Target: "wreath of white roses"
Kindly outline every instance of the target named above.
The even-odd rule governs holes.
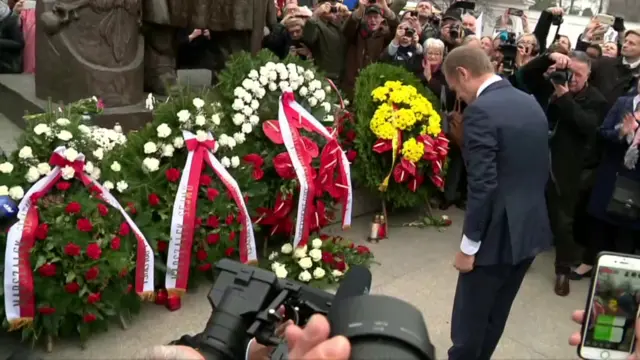
[[[246,136],[251,133],[254,127],[259,125],[261,119],[257,113],[261,105],[260,100],[264,98],[268,91],[275,92],[294,91],[299,102],[305,101],[312,109],[321,106],[325,112],[324,121],[333,123],[334,119],[332,111],[333,105],[327,101],[327,94],[332,91],[331,87],[326,83],[323,89],[323,81],[317,79],[314,71],[292,63],[279,63],[269,62],[257,69],[251,70],[240,86],[234,88],[234,95],[235,99],[232,105],[234,112],[232,119],[233,124],[239,128],[232,136],[219,135],[220,146],[233,148],[237,144],[241,144],[246,140]]]

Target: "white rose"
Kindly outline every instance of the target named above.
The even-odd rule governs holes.
[[[307,256],[307,246],[305,245],[306,246],[296,248],[293,255],[294,258],[302,258]]]
[[[41,124],[36,125],[33,130],[36,135],[43,135],[41,134],[49,135],[51,132],[51,130],[49,126],[45,124],[41,123]]]
[[[62,130],[57,134],[57,138],[63,141],[68,141],[72,139],[73,137],[72,133],[66,130]]]
[[[323,102],[321,105],[324,109],[325,112],[330,112],[331,110],[331,104],[330,104],[327,102]]]
[[[227,146],[229,138],[229,136],[225,134],[221,134],[218,138],[216,142],[222,146]]]
[[[272,81],[276,81],[278,78],[278,73],[275,71],[271,71],[268,75],[269,80]]]
[[[254,115],[253,115],[249,117],[249,123],[254,126],[258,124],[260,122],[260,118],[258,116]]]
[[[223,157],[220,161],[221,164],[226,168],[230,167],[231,163],[229,158],[227,157]]]
[[[316,279],[321,279],[326,275],[326,271],[322,268],[321,267],[317,267],[313,272],[313,277]]]
[[[11,173],[13,171],[14,167],[11,163],[7,162],[3,162],[5,163],[0,164],[0,172],[7,174]]]
[[[172,157],[174,153],[175,150],[173,146],[169,144],[167,144],[163,146],[162,151],[162,156],[165,157]]]
[[[253,110],[250,106],[245,106],[243,109],[243,113],[245,116],[249,116],[253,114],[254,111]]]
[[[121,165],[116,161],[114,161],[111,165],[110,167],[112,171],[116,172],[120,172],[121,170]]]
[[[41,175],[46,175],[50,173],[51,169],[50,165],[47,163],[41,163],[37,165],[37,169],[38,171]]]
[[[290,85],[287,81],[283,81],[279,83],[279,87],[281,91],[285,92],[286,91],[291,91],[291,89]]]
[[[304,97],[306,97],[308,95],[309,91],[306,86],[305,88],[304,86],[299,89],[299,94]]]
[[[290,82],[290,86],[291,90],[296,91],[300,86],[301,85],[297,82]]]
[[[246,92],[244,88],[240,87],[236,87],[234,90],[234,96],[237,97],[242,97]]]
[[[196,134],[196,138],[198,142],[203,142],[207,140],[208,139],[208,135],[205,131],[199,130]]]
[[[274,272],[277,278],[279,278],[283,279],[287,277],[288,273],[288,272],[284,266],[280,266],[275,269]]]
[[[147,154],[152,154],[158,151],[156,144],[152,142],[148,142],[144,144],[144,153]]]
[[[272,62],[267,62],[264,67],[268,70],[274,70],[276,68],[276,64]]]
[[[124,181],[119,181],[118,183],[117,181],[116,187],[118,192],[122,193],[128,188],[128,184]]]
[[[312,97],[308,99],[309,104],[311,107],[315,107],[318,103],[317,99],[314,97]]]
[[[312,259],[309,257],[304,257],[298,261],[299,266],[305,270],[310,268],[313,266]]]
[[[122,133],[123,131],[123,130],[120,124],[118,123],[116,123],[113,129],[116,133]]]
[[[277,84],[276,84],[272,82],[270,82],[268,87],[270,91],[274,91],[278,89],[278,88]]]
[[[213,114],[211,118],[212,123],[217,126],[218,125],[220,125],[221,119],[218,113],[214,114]]]
[[[297,67],[297,71],[299,74],[303,74],[305,70],[303,67],[298,65]]]
[[[256,95],[258,99],[262,99],[266,94],[266,90],[262,87],[257,89]]]
[[[273,252],[269,255],[268,259],[271,261],[275,260],[278,256],[279,254],[277,252]]]
[[[93,154],[96,159],[101,160],[103,159],[104,154],[104,150],[101,148],[97,148],[97,149],[93,151]]]
[[[89,161],[87,162],[86,162],[83,169],[85,172],[90,174],[94,169],[95,168],[94,164],[90,161]]]
[[[274,272],[275,270],[276,269],[280,267],[284,267],[284,265],[276,261],[275,261],[271,264],[271,268]]]
[[[33,153],[32,148],[28,146],[25,146],[21,148],[18,155],[20,159],[28,159],[33,157]]]
[[[260,104],[257,100],[253,99],[255,100],[252,100],[250,105],[253,110],[257,110],[259,108]]]
[[[143,170],[147,172],[154,172],[158,170],[159,168],[160,162],[158,159],[149,157],[144,159],[142,164],[143,166]]]
[[[319,249],[313,249],[309,251],[309,257],[315,262],[317,262],[321,260],[322,258],[322,251]]]
[[[78,125],[78,130],[82,133],[86,135],[89,135],[91,133],[91,129],[87,126],[83,124],[79,124],[81,125]]]
[[[311,80],[309,87],[311,91],[314,91],[322,88],[322,83],[318,80],[313,80],[312,82]]]
[[[331,86],[328,85],[324,87],[326,88],[324,89],[326,93],[330,93],[332,90]]]
[[[180,110],[177,114],[178,120],[183,123],[188,121],[190,119],[191,115],[191,114],[188,110],[184,109],[182,110]]]
[[[75,170],[71,167],[70,166],[66,166],[61,169],[61,172],[63,179],[68,180],[72,179],[73,178],[75,174]]]
[[[229,139],[228,137],[227,146],[231,149],[233,149],[237,144],[235,140],[235,139],[230,137]]]
[[[314,79],[315,77],[315,76],[312,70],[307,70],[304,72],[304,76],[306,80],[310,81]]]
[[[154,109],[155,99],[151,93],[149,93],[145,101],[145,108],[148,110],[152,110]]]
[[[70,124],[71,123],[69,119],[65,118],[60,118],[56,120],[56,124],[60,126],[66,126]]]
[[[328,122],[334,122],[334,118],[333,115],[327,115],[323,120],[323,121]]]
[[[235,133],[233,136],[233,137],[237,144],[241,144],[245,142],[246,138],[244,133]]]
[[[157,136],[160,138],[166,138],[170,136],[172,131],[170,127],[165,123],[158,125],[157,129]]]
[[[255,70],[251,70],[248,75],[249,78],[254,80],[258,78],[259,77],[259,73]]]
[[[173,144],[174,148],[179,149],[183,147],[184,145],[184,139],[181,137],[176,137],[175,139],[174,137]]]
[[[252,125],[248,123],[244,123],[246,124],[243,124],[241,129],[243,133],[247,134],[251,133],[252,129]]]
[[[231,159],[231,167],[233,168],[237,168],[240,164],[240,160],[238,156],[233,156]]]
[[[332,273],[333,277],[341,277],[343,274],[344,273],[338,270],[333,270]]]
[[[345,99],[344,100],[344,105],[347,106],[350,104],[349,100]]]
[[[316,238],[312,240],[311,244],[314,249],[320,249],[322,247],[323,243],[323,242],[320,238]]]
[[[298,279],[303,282],[308,282],[312,279],[312,275],[307,271],[305,270],[299,274]]]
[[[287,243],[287,244],[282,245],[280,252],[284,254],[289,254],[293,252],[293,247],[292,245]]]
[[[245,117],[242,113],[235,113],[232,119],[234,125],[239,126],[244,123],[246,118]]]
[[[244,101],[240,98],[236,98],[233,103],[232,105],[232,109],[236,111],[240,111],[244,106]]]
[[[99,180],[101,175],[101,171],[98,167],[94,168],[90,175],[94,180]]]
[[[320,102],[324,101],[326,95],[324,91],[325,90],[319,89],[314,92],[313,96]]]
[[[105,181],[103,185],[103,187],[109,190],[115,189],[114,188],[115,186],[114,185],[111,181]]]
[[[195,124],[198,126],[204,126],[206,123],[206,118],[202,115],[197,115],[195,120]]]
[[[0,187],[0,196],[5,196],[9,195],[9,188],[7,186],[3,185],[1,186]]]
[[[40,174],[37,168],[32,166],[31,168],[30,166],[25,176],[26,181],[30,183],[34,183],[35,182],[40,178]]]
[[[269,80],[266,76],[260,76],[259,81],[262,86],[266,86],[268,84]]]
[[[252,90],[254,87],[255,86],[253,81],[250,79],[245,79],[244,81],[243,79],[242,86],[247,90]]]
[[[67,148],[64,152],[64,156],[68,161],[73,162],[79,157],[79,154],[75,149],[71,148]]]
[[[15,186],[10,188],[8,194],[11,198],[15,200],[19,200],[23,198],[24,194],[24,190],[19,186]]]
[[[205,104],[204,100],[203,100],[199,98],[195,98],[192,100],[193,106],[197,109],[201,109]]]

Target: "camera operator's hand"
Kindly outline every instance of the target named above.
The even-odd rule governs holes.
[[[325,15],[330,13],[331,9],[332,6],[330,2],[325,2],[316,8],[313,13],[315,17],[321,17]]]
[[[549,55],[549,59],[553,61],[554,61],[556,70],[557,69],[563,69],[567,68],[570,64],[571,60],[568,56],[560,53],[553,53]]]
[[[419,36],[417,32],[414,32],[414,34],[412,38],[412,43],[415,47],[416,46],[419,44]]]
[[[351,352],[350,343],[344,336],[336,336],[329,339],[330,329],[330,325],[327,319],[320,315],[313,315],[303,330],[295,324],[286,328],[285,335],[289,349],[289,359],[302,360],[348,360]]]
[[[568,85],[567,83],[563,84],[557,84],[552,82],[552,84],[554,88],[555,89],[554,94],[556,98],[560,98],[561,97],[569,92]]]
[[[547,11],[554,15],[558,16],[562,16],[564,15],[564,11],[563,8],[559,7],[550,7],[545,10]]]
[[[522,16],[520,17],[521,19],[524,33],[529,33],[529,24],[527,14],[523,12]]]
[[[188,36],[189,42],[193,41],[193,40],[202,35],[202,33],[203,33],[201,29],[194,29],[192,33]]]
[[[400,42],[403,36],[405,36],[405,34],[406,32],[404,27],[398,25],[395,36],[393,40],[394,44],[398,45]]]
[[[349,8],[345,5],[341,3],[336,3],[336,5],[335,5],[337,9],[339,14],[344,17],[346,17],[350,15],[350,13]]]
[[[247,360],[268,360],[271,358],[271,354],[273,350],[273,347],[269,347],[261,344],[254,340],[249,345]],[[274,335],[282,339],[288,326],[293,325],[293,320],[287,320],[287,321],[277,326],[275,330]]]

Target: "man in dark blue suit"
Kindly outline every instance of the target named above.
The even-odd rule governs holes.
[[[451,336],[453,344],[448,353],[451,360],[489,360],[501,337],[512,305],[526,272],[537,254],[550,248],[552,240],[545,200],[545,189],[549,174],[548,124],[544,112],[534,98],[516,89],[496,75],[489,59],[481,49],[464,46],[454,50],[447,55],[442,68],[449,85],[468,105],[463,115],[463,139],[462,150],[467,172],[468,198],[460,250],[455,256],[454,266],[460,271],[453,307]]]

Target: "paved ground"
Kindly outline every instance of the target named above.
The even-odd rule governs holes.
[[[445,358],[450,343],[449,339],[451,308],[457,274],[451,265],[453,255],[457,249],[461,229],[462,213],[458,210],[449,212],[454,226],[444,230],[397,227],[390,230],[390,239],[371,246],[381,265],[372,268],[374,283],[373,292],[398,297],[418,307],[422,312],[428,327],[430,336],[437,349],[438,358]],[[570,312],[584,306],[588,285],[586,281],[573,283],[572,294],[565,298],[556,297],[552,292],[553,279],[552,254],[544,254],[538,258],[529,272],[513,307],[507,328],[494,358],[499,359],[576,359],[575,350],[567,345],[568,335],[578,327],[570,321]],[[109,333],[95,337],[90,341],[86,350],[81,350],[76,343],[69,342],[56,344],[54,353],[47,357],[51,359],[121,359],[130,358],[134,350],[155,344],[165,343],[185,333],[200,332],[211,312],[206,297],[207,288],[201,288],[198,292],[190,294],[184,299],[182,310],[172,313],[159,306],[147,305],[128,330],[123,332],[115,325]],[[353,229],[345,235],[353,239],[364,239],[368,231],[369,217],[356,219]],[[13,127],[8,132],[6,120],[0,116],[0,126],[4,127],[0,135],[0,147],[5,148],[18,131]],[[0,355],[8,354],[15,349],[15,340],[0,334]],[[403,219],[391,219],[399,222]]]

